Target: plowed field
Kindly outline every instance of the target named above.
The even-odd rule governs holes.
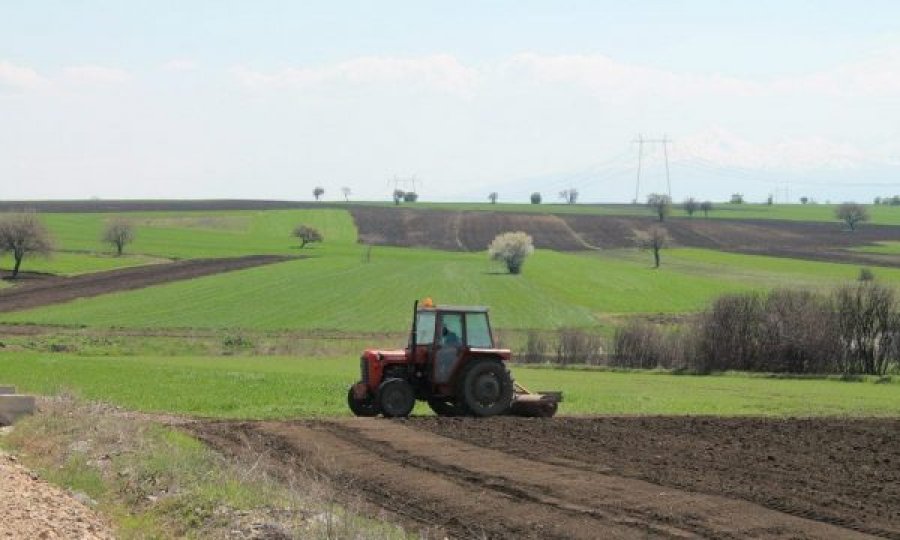
[[[853,232],[844,231],[839,223],[766,220],[712,220],[700,218],[672,218],[661,224],[652,217],[585,215],[518,214],[507,212],[465,212],[367,207],[350,208],[358,230],[360,241],[367,244],[433,248],[446,250],[483,251],[497,234],[512,231],[523,231],[533,236],[535,247],[565,251],[634,247],[634,232],[656,226],[665,227],[676,246],[722,250],[743,253],[829,261],[894,266],[900,266],[898,257],[855,252],[847,249],[877,242],[900,240],[900,227],[881,225],[866,225]]]
[[[350,502],[361,497],[375,513],[387,513],[411,528],[458,537],[522,538],[862,538],[872,536],[900,538],[900,420],[803,420],[640,417],[636,418],[559,418],[551,420],[500,418],[490,420],[419,418],[403,421],[368,419],[284,422],[196,423],[187,427],[223,453],[256,455],[262,464],[281,476],[314,472],[331,477]]]
[[[69,301],[78,298],[89,297],[113,292],[137,289],[154,285],[199,277],[285,261],[288,257],[269,255],[257,255],[243,257],[212,259],[194,259],[85,274],[73,277],[48,276],[44,277],[33,277],[19,285],[0,291],[0,312],[8,312]]]

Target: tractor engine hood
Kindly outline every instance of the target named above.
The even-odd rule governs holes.
[[[406,357],[406,351],[402,349],[367,349],[364,353],[364,355],[370,358],[379,358],[385,361],[393,362],[405,361]]]

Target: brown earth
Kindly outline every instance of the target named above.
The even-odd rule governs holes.
[[[458,537],[521,538],[856,538],[879,536],[900,539],[900,420],[791,420],[696,418],[557,418],[552,420],[509,418],[482,420],[423,417],[404,421],[374,419],[280,422],[198,422],[185,427],[225,454],[256,456],[261,465],[287,477],[299,469],[323,474],[342,487],[348,502],[363,498],[375,516],[387,513],[408,527]]]
[[[535,247],[565,251],[632,247],[634,232],[660,225],[653,217],[561,214],[519,214],[503,212],[427,210],[381,207],[354,207],[349,209],[358,227],[360,242],[368,244],[435,248],[444,250],[483,251],[497,234],[510,231],[523,231],[533,236]],[[900,266],[900,257],[853,252],[849,248],[885,241],[900,241],[900,226],[866,225],[853,232],[844,231],[838,223],[777,220],[747,220],[688,218],[671,218],[662,225],[672,238],[675,245],[773,256],[888,266]]]
[[[46,276],[36,279],[27,279],[14,287],[0,289],[0,312],[9,312],[69,301],[78,298],[95,296],[108,293],[136,289],[169,282],[190,279],[289,260],[289,257],[269,255],[255,255],[242,257],[214,259],[196,259],[177,261],[171,263],[140,266],[86,274],[72,277]]]

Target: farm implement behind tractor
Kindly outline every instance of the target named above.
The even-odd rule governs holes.
[[[361,380],[349,388],[348,405],[357,416],[405,417],[409,415],[417,400],[426,401],[435,413],[442,416],[474,416],[483,417],[507,414],[536,417],[553,417],[562,399],[562,392],[531,392],[513,381],[507,365],[511,357],[511,350],[496,348],[486,307],[456,306],[436,306],[427,298],[420,306],[418,300],[414,305],[412,326],[407,348],[402,350],[366,350],[361,357]]]

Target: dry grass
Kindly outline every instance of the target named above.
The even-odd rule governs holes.
[[[112,518],[121,538],[404,538],[405,533],[395,527],[365,519],[346,507],[336,504],[336,493],[328,481],[300,464],[290,478],[272,475],[263,464],[265,456],[251,455],[226,459],[183,431],[107,405],[86,403],[69,396],[41,400],[38,414],[21,422],[2,440],[3,444],[49,481],[61,485]]]

